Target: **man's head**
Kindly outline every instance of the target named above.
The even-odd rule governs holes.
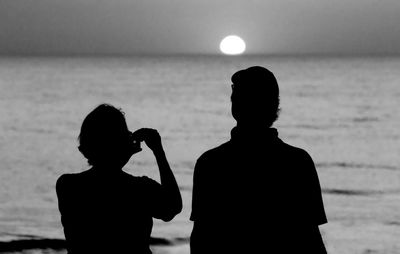
[[[231,97],[232,105],[232,114],[239,125],[254,126],[264,125],[271,126],[278,117],[279,109],[279,89],[277,81],[272,72],[265,68],[258,66],[254,66],[237,72],[232,76],[232,93]]]

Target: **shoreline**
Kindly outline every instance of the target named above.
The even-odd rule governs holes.
[[[62,251],[66,250],[66,239],[59,239],[43,238],[32,236],[28,238],[15,239],[7,241],[0,241],[0,253],[9,252],[21,252],[33,250],[47,250]],[[162,247],[166,247],[182,245],[188,243],[190,239],[184,238],[178,238],[170,239],[155,237],[150,237],[150,246],[155,248]]]

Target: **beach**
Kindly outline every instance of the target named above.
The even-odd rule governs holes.
[[[6,243],[11,240],[64,239],[55,192],[55,183],[60,174],[78,172],[88,169],[87,163],[76,147],[81,122],[89,111],[101,103],[109,103],[122,108],[126,115],[128,126],[133,130],[143,127],[157,128],[162,136],[167,156],[179,184],[184,203],[183,212],[169,223],[154,220],[153,237],[167,240],[168,244],[153,245],[154,253],[189,254],[188,244],[192,225],[190,221],[193,169],[197,159],[203,152],[228,140],[235,123],[230,114],[230,77],[235,71],[253,65],[263,65],[275,73],[281,89],[281,113],[275,127],[279,130],[279,135],[285,142],[302,148],[309,152],[315,162],[321,185],[328,223],[320,228],[329,254],[393,254],[400,253],[400,117],[400,57],[310,57],[245,56],[231,57],[209,56],[177,56],[166,57],[0,57],[0,162],[0,243]],[[145,175],[159,181],[159,177],[154,159],[147,148],[132,158],[124,170],[135,175]],[[17,253],[66,253],[60,250],[21,250]]]

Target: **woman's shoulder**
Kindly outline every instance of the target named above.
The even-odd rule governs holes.
[[[62,175],[57,179],[56,184],[57,187],[60,186],[64,185],[66,182],[70,181],[71,178],[75,178],[74,177],[73,175],[75,174],[64,174]]]
[[[81,179],[85,178],[85,175],[87,175],[87,171],[83,171],[85,172],[75,173],[67,173],[62,175],[57,179],[56,184],[56,188],[57,190],[66,188],[67,186],[74,185],[75,185],[82,180]]]

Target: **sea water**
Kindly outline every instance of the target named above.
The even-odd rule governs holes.
[[[320,227],[328,252],[332,254],[379,253],[400,253],[400,57],[270,57],[266,56],[234,57],[179,56],[175,57],[98,57],[0,58],[0,242],[16,239],[64,239],[55,191],[55,181],[62,173],[81,172],[89,167],[77,148],[77,138],[83,118],[100,103],[109,103],[121,108],[125,113],[129,128],[133,130],[142,127],[157,128],[161,134],[167,155],[180,187],[184,202],[184,210],[170,223],[155,220],[152,236],[168,239],[176,245],[155,248],[155,253],[189,253],[188,241],[192,227],[190,220],[193,169],[197,158],[205,151],[230,139],[230,129],[236,124],[230,114],[231,75],[237,70],[254,65],[263,65],[275,73],[281,89],[281,115],[275,126],[284,142],[307,149],[316,164],[329,223]],[[146,149],[134,156],[124,170],[135,175],[146,175],[159,181],[156,164],[151,152]],[[274,218],[259,218],[265,220]]]

